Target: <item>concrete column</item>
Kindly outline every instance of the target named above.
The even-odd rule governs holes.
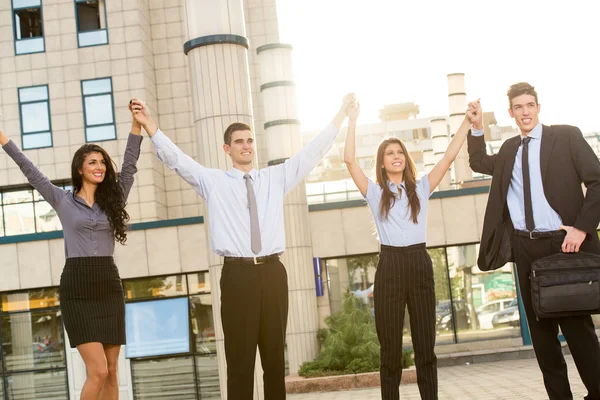
[[[447,123],[445,118],[435,118],[430,121],[432,140],[433,162],[431,168],[438,162],[440,161],[447,149],[449,141],[448,138],[448,130]],[[450,177],[451,171],[449,170],[444,177],[438,186],[440,190],[446,190],[450,188]]]
[[[24,370],[30,370],[34,368],[34,357],[32,344],[34,341],[32,327],[32,317],[30,313],[16,313],[9,316],[11,332],[12,355],[5,358],[5,362],[8,368]],[[30,374],[16,374],[12,376],[13,383],[12,388],[16,393],[30,391],[35,393],[34,376]],[[29,293],[17,293],[7,295],[9,303],[18,303],[26,305],[29,310]]]
[[[247,50],[249,41],[246,39],[242,0],[185,0],[185,10],[188,41],[184,45],[184,52],[188,55],[189,62],[193,108],[194,133],[197,137],[198,151],[198,161],[206,167],[226,170],[231,167],[231,162],[222,149],[224,130],[233,122],[244,122],[253,125]],[[220,383],[222,398],[226,398],[226,364],[220,310],[220,281],[222,261],[210,248],[209,222],[204,211],[205,221],[204,226],[207,231],[206,240],[212,297]]]
[[[466,93],[463,73],[455,73],[447,75],[448,80],[449,114],[450,133],[452,138],[458,130],[464,119],[467,102],[466,99]],[[471,180],[473,176],[469,165],[468,158],[467,145],[465,141],[454,163],[455,181],[460,182]]]
[[[284,204],[284,218],[286,230],[286,250],[282,260],[288,271],[289,299],[289,312],[287,334],[287,345],[290,373],[297,373],[301,363],[313,360],[318,350],[317,332],[319,324],[314,274],[312,259],[312,247],[305,185],[302,183],[286,197]],[[292,45],[271,42],[256,49],[260,68],[261,96],[263,103],[265,138],[267,142],[266,150],[262,156],[266,158],[268,165],[274,165],[282,163],[288,158],[301,149],[301,139],[297,117],[295,87],[292,69]]]
[[[426,173],[430,173],[433,168],[435,164],[434,159],[433,149],[432,148],[423,150],[423,154],[424,168]]]

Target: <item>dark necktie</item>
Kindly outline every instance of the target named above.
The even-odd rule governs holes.
[[[253,188],[252,179],[249,174],[245,174],[244,177],[246,184],[248,195],[248,202],[250,214],[251,240],[251,248],[254,253],[257,254],[261,251],[261,240],[259,224],[256,199]]]
[[[529,156],[529,152],[528,145],[532,138],[530,137],[525,137],[522,141],[523,146],[522,153],[522,163],[523,183],[524,203],[526,226],[527,230],[531,232],[535,229],[535,225],[534,221],[532,208],[531,187],[529,168],[529,161],[528,163]]]

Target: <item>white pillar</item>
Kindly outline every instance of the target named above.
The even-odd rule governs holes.
[[[242,0],[185,0],[185,10],[188,40],[183,47],[189,59],[195,133],[197,137],[199,162],[206,167],[226,170],[231,167],[231,162],[222,149],[224,130],[233,122],[244,122],[252,126],[253,122],[248,65],[248,41],[245,35],[245,27]],[[222,259],[213,253],[210,247],[209,225],[206,212],[204,212],[205,220],[204,226],[207,231],[206,240],[210,278],[220,384],[222,397],[227,399],[226,388],[226,364],[222,326],[220,315],[220,280],[222,265]]]
[[[456,73],[447,75],[448,83],[449,111],[449,121],[451,138],[458,130],[464,119],[467,102],[466,99],[466,93],[463,73]],[[454,163],[455,179],[456,182],[464,182],[472,179],[472,172],[469,166],[468,158],[467,145],[465,141]]]
[[[301,363],[314,360],[318,350],[317,332],[319,324],[314,274],[312,259],[312,247],[305,185],[302,183],[286,197],[284,204],[284,213],[286,233],[286,249],[282,260],[288,271],[289,299],[289,313],[286,339],[290,373],[297,373]],[[301,139],[297,117],[295,87],[292,66],[292,45],[277,43],[271,43],[256,48],[260,67],[261,96],[263,103],[265,137],[267,141],[266,154],[262,154],[262,162],[267,161],[268,166],[281,163],[301,149]]]
[[[433,165],[440,161],[447,149],[449,141],[448,138],[448,128],[446,118],[435,118],[430,121],[431,133],[432,137]],[[449,170],[444,177],[438,186],[440,190],[446,190],[450,188],[450,177],[451,171]]]
[[[431,148],[423,150],[423,154],[424,168],[426,173],[430,173],[433,168],[435,164],[433,150],[434,149]]]

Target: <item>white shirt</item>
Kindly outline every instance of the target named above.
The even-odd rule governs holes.
[[[252,169],[249,173],[252,178],[257,203],[262,249],[257,255],[251,249],[251,239],[250,218],[244,172],[234,168],[229,171],[206,168],[185,154],[160,130],[151,138],[157,149],[158,157],[169,169],[174,170],[206,200],[208,208],[208,219],[211,237],[211,246],[214,252],[221,256],[244,257],[262,256],[282,253],[285,249],[284,211],[283,206],[284,196],[303,180],[308,173],[322,160],[334,143],[338,128],[331,123],[303,149],[281,164],[268,167],[259,171]]]

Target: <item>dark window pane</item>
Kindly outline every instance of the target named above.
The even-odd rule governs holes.
[[[45,289],[33,289],[25,292],[1,295],[2,306],[1,308],[3,312],[26,311],[32,309],[37,309],[53,307],[58,307],[59,305],[58,288],[49,288]]]
[[[152,399],[193,400],[197,400],[195,386],[193,357],[179,357],[175,358],[138,361],[132,362],[133,387],[134,398],[139,399],[154,398]]]
[[[35,233],[35,224],[33,210],[33,203],[26,203],[22,204],[17,204],[8,206],[4,206],[5,231],[7,236],[14,235],[31,233]]]
[[[45,232],[52,231],[61,230],[62,228],[60,221],[56,212],[46,201],[35,202],[36,222],[36,232]]]
[[[197,375],[198,391],[202,400],[208,399],[221,400],[217,360],[216,356],[201,356],[196,358],[196,367]]]
[[[177,276],[155,277],[139,279],[131,279],[123,282],[126,295],[126,298],[132,300],[136,299],[168,297],[186,295],[188,294],[185,276],[181,275],[175,275]]]
[[[77,8],[77,14],[79,30],[81,32],[101,29],[100,24],[100,17],[98,1],[96,0],[89,0],[85,2],[78,2],[76,6]]]
[[[212,308],[212,299],[211,294],[190,296],[190,309],[193,335],[195,344],[195,352],[198,354],[206,354],[204,355],[216,354],[216,348],[213,313]]]
[[[62,325],[60,312],[56,310],[5,314],[2,318],[2,345],[4,354],[5,366],[7,372],[65,367],[64,350],[64,344],[62,334]],[[17,294],[12,296],[26,296],[26,294]]]
[[[29,400],[33,399],[56,400],[65,400],[69,398],[67,386],[67,378],[65,369],[57,371],[46,371],[23,373],[9,375],[6,379],[7,386],[8,400]]]
[[[30,38],[41,37],[43,36],[43,25],[41,17],[41,8],[27,8],[25,9],[20,9],[15,11],[15,28],[17,36],[17,40]]]

